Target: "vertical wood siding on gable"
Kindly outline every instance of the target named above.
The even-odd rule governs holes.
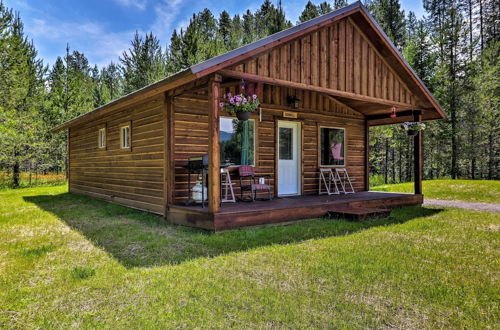
[[[350,19],[346,18],[288,42],[254,58],[237,64],[228,69],[251,73],[255,73],[263,76],[296,82],[374,97],[389,101],[399,102],[416,105],[418,100],[415,96],[389,66],[381,55],[374,48],[371,43]]]

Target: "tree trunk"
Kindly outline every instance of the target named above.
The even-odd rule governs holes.
[[[403,182],[403,160],[402,158],[403,150],[401,141],[400,140],[398,145],[399,163],[399,181],[400,183]]]
[[[12,185],[14,188],[19,187],[20,183],[20,165],[18,160],[16,158],[16,160],[13,166],[13,170]]]
[[[495,159],[494,150],[494,137],[492,132],[490,132],[488,138],[488,145],[489,149],[488,154],[488,179],[491,180],[494,178],[494,171],[495,167],[494,165]]]
[[[384,172],[384,183],[387,184],[388,182],[388,166],[389,148],[389,141],[387,137],[385,140],[385,155]]]
[[[412,179],[412,159],[411,154],[412,156],[411,147],[411,142],[409,142],[407,148],[406,157],[407,161],[406,162],[406,182],[410,182]]]
[[[393,148],[391,148],[391,172],[392,178],[391,180],[393,184],[396,183],[396,172],[395,155],[395,149]]]
[[[484,48],[484,43],[483,24],[483,9],[482,0],[479,0],[479,7],[480,29],[480,45],[481,55]]]

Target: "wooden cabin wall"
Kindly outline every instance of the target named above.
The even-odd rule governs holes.
[[[259,121],[258,112],[251,115],[256,124],[256,175],[270,175],[273,188],[274,186],[276,152],[275,148],[276,120],[292,120],[282,117],[283,111],[299,112],[297,120],[302,121],[303,133],[303,194],[318,194],[318,170],[319,166],[318,153],[318,133],[319,126],[341,127],[346,129],[346,166],[352,179],[356,192],[364,189],[364,117],[358,113],[351,110],[341,105],[324,95],[312,92],[296,90],[266,85],[263,90],[262,121]],[[208,104],[206,92],[202,90],[196,93],[186,93],[174,98],[175,126],[175,203],[182,203],[188,196],[188,177],[185,167],[188,158],[208,154],[208,117],[207,112]],[[292,111],[287,104],[286,97],[293,94],[302,98],[302,108]],[[235,184],[235,192],[239,197],[239,182],[236,167],[232,171],[232,180]],[[234,89],[222,89],[221,95],[229,91],[234,93]],[[191,179],[191,187],[197,178],[193,175]]]
[[[246,61],[234,65],[229,69],[247,73],[341,91],[366,96],[413,105],[417,104],[417,98],[395,72],[351,19],[346,18],[302,36],[279,46],[274,47],[269,51]]]
[[[125,108],[120,111],[76,127],[72,127],[70,131],[70,192],[88,195],[132,207],[160,214],[164,213],[163,185],[164,165],[164,146],[163,97],[159,96]],[[131,121],[131,150],[120,148],[119,126],[127,121]],[[98,129],[105,125],[107,129],[106,144],[106,149],[101,151],[98,147]]]

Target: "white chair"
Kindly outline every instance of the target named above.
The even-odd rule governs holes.
[[[227,168],[223,168],[222,170],[221,168],[221,176],[220,180],[221,184],[221,203],[225,203],[229,202],[234,203],[236,202],[235,196],[233,188],[234,183],[232,183],[229,171]]]
[[[336,168],[335,171],[338,179],[342,188],[342,193],[347,194],[355,193],[352,183],[350,179],[346,168]],[[347,187],[349,190],[348,192],[346,189]]]
[[[331,195],[336,194],[340,194],[340,190],[338,189],[337,182],[339,182],[338,178],[336,178],[336,172],[332,171],[332,169],[330,168],[320,168],[319,185],[319,195],[326,194]],[[332,183],[334,187],[334,190],[332,190]],[[325,188],[325,190],[322,189],[323,185]]]

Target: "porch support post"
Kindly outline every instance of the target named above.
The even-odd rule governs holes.
[[[369,158],[370,152],[370,140],[369,127],[370,129],[369,123],[367,119],[365,119],[365,152],[364,159],[365,163],[364,182],[364,189],[365,191],[369,191],[369,186],[370,166]]]
[[[210,78],[208,89],[208,120],[209,138],[208,159],[209,163],[208,172],[208,196],[209,212],[214,213],[218,212],[220,209],[220,157],[219,134],[220,129],[219,116],[219,103],[221,76],[216,74]]]
[[[415,194],[422,194],[422,171],[423,167],[422,154],[422,148],[423,132],[421,129],[414,138],[414,190]],[[414,122],[420,122],[422,119],[421,110],[414,113]]]
[[[173,204],[174,200],[175,174],[175,147],[174,134],[175,126],[174,109],[172,100],[173,98],[170,92],[165,92],[164,99],[164,135],[165,139],[164,148],[164,193],[165,215],[166,217],[169,205]]]

